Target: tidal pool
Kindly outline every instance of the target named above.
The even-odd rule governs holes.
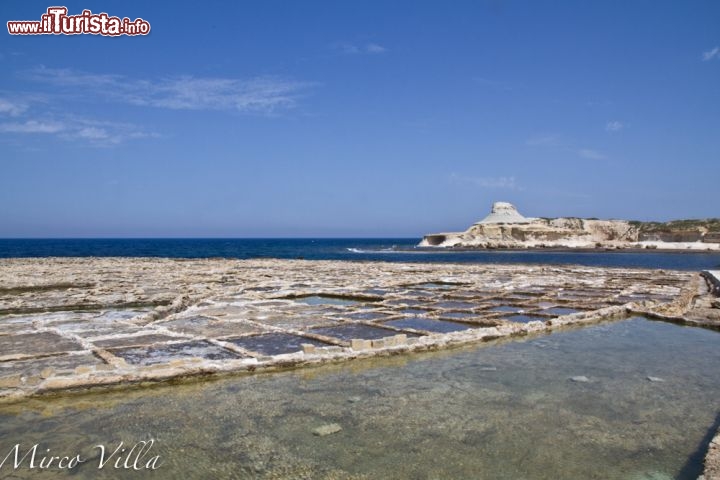
[[[74,474],[76,478],[150,478],[397,479],[695,479],[702,470],[702,457],[718,423],[720,386],[720,334],[637,318],[529,338],[432,353],[354,361],[337,365],[124,390],[31,399],[0,406],[0,460],[18,442],[26,450],[38,443],[41,454],[68,455],[77,453],[89,460],[67,473],[52,469],[0,468],[2,478],[55,478]],[[112,450],[122,440],[127,446],[152,437],[155,441],[149,456],[160,455],[160,467],[153,472],[124,471],[108,465],[98,471],[98,443]],[[313,435],[314,429],[336,423],[342,429],[326,436]]]
[[[386,322],[384,324],[398,328],[407,328],[439,333],[446,333],[471,329],[471,325],[455,322],[431,319],[420,317],[410,317]]]
[[[294,300],[299,303],[303,303],[311,306],[322,305],[352,306],[360,303],[359,301],[354,299],[319,295],[312,295],[310,296],[304,296],[295,298]]]
[[[573,308],[561,307],[550,307],[552,308],[547,308],[542,311],[542,313],[546,313],[559,316],[572,314],[578,312],[579,310]]]

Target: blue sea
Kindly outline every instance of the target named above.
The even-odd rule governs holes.
[[[473,263],[480,264],[509,263],[538,264],[573,264],[589,266],[634,267],[689,270],[720,269],[720,253],[610,252],[548,251],[460,251],[417,248],[418,238],[337,239],[304,239],[0,239],[0,258],[29,257],[101,257],[114,256],[137,257],[204,258],[236,258],[241,259],[264,258],[361,261]]]

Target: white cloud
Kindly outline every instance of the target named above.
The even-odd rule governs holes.
[[[720,59],[720,47],[717,46],[712,49],[703,53],[702,56],[702,60],[704,61],[708,61],[714,58],[716,59]]]
[[[214,110],[233,109],[244,112],[272,112],[281,108],[289,108],[294,106],[297,92],[301,87],[299,84],[272,77],[260,77],[244,81],[238,80],[183,77],[158,82],[150,86],[143,95],[132,94],[131,101],[136,104],[175,109],[210,109]]]
[[[624,128],[624,124],[622,122],[618,121],[608,121],[606,125],[605,130],[609,132],[617,132],[623,129]]]
[[[69,69],[55,69],[40,67],[24,73],[24,77],[29,80],[49,85],[52,89],[52,93],[34,94],[22,94],[22,101],[10,97],[11,92],[4,92],[0,100],[0,118],[6,116],[5,121],[0,121],[0,134],[42,134],[51,135],[64,140],[82,142],[96,146],[116,145],[131,140],[161,137],[158,134],[138,125],[72,115],[72,106],[68,109],[68,103],[78,100],[78,95],[88,98],[88,102],[110,101],[133,105],[180,110],[226,110],[250,113],[271,114],[294,107],[305,90],[314,85],[271,76],[258,76],[246,79],[218,78],[183,76],[148,79],[136,79],[121,75],[95,74]],[[42,115],[38,109],[36,104],[43,104]]]
[[[377,54],[384,53],[388,50],[386,48],[378,44],[372,43],[370,43],[365,46],[365,52],[369,54]]]
[[[579,149],[577,152],[581,157],[594,160],[601,160],[607,158],[604,154],[601,153],[594,150],[588,149]]]
[[[333,46],[343,54],[352,55],[366,54],[368,55],[381,54],[385,53],[389,50],[385,47],[376,43],[369,43],[362,45],[353,44],[349,43],[338,43]]]
[[[52,134],[61,132],[66,129],[62,123],[31,120],[27,120],[23,122],[12,122],[0,123],[0,132],[7,133],[39,133]]]
[[[316,84],[294,81],[272,76],[262,76],[245,79],[212,78],[181,76],[150,80],[142,79],[133,79],[119,75],[91,74],[68,69],[52,69],[42,67],[29,72],[29,78],[36,81],[83,90],[85,94],[89,94],[130,104],[172,109],[205,110],[234,110],[242,112],[272,113],[278,110],[294,107],[302,91]]]
[[[106,146],[117,145],[132,139],[151,138],[156,138],[160,136],[153,132],[149,132],[145,131],[135,124],[100,120],[90,118],[70,116],[64,119],[64,124],[68,126],[59,136],[66,140],[79,140],[87,142],[95,146]]]
[[[41,66],[28,72],[27,77],[32,80],[50,83],[61,86],[68,86],[93,89],[100,88],[109,88],[116,87],[119,83],[123,81],[123,76],[119,75],[101,74],[92,74],[69,69],[60,69],[48,68]]]
[[[76,135],[81,138],[85,138],[93,140],[101,140],[108,139],[110,135],[108,134],[107,130],[101,128],[93,127],[84,127],[77,131]]]
[[[73,141],[79,140],[97,146],[104,146],[117,145],[131,139],[150,138],[159,137],[156,133],[144,131],[139,127],[133,124],[103,121],[87,118],[68,115],[50,119],[39,120],[35,119],[28,119],[18,122],[8,122],[0,123],[0,133],[29,134],[48,134],[64,140]]]
[[[449,178],[454,182],[463,183],[468,183],[481,188],[499,189],[522,190],[518,185],[514,176],[504,177],[475,177],[463,176],[452,173]]]
[[[21,114],[29,108],[26,104],[12,101],[6,99],[0,98],[0,114],[6,114],[12,116],[17,116]]]

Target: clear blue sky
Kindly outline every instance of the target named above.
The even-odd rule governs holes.
[[[433,1],[268,1],[204,2],[65,2],[71,15],[86,9],[150,22],[152,31],[147,37],[57,36],[10,36],[4,26],[7,20],[37,20],[53,2],[1,1],[0,68],[0,237],[405,236],[463,229],[486,214],[494,200],[512,201],[527,216],[573,216],[658,220],[720,216],[720,2],[714,1]]]

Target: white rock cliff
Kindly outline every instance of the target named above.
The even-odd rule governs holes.
[[[566,217],[556,218],[531,218],[522,216],[515,206],[506,202],[495,202],[489,215],[463,232],[440,233],[425,235],[419,246],[430,247],[483,248],[489,249],[502,248],[592,248],[618,249],[627,248],[720,250],[720,244],[714,240],[716,234],[710,231],[700,222],[684,228],[674,227],[672,223],[666,224],[654,224],[621,220],[603,220]]]

